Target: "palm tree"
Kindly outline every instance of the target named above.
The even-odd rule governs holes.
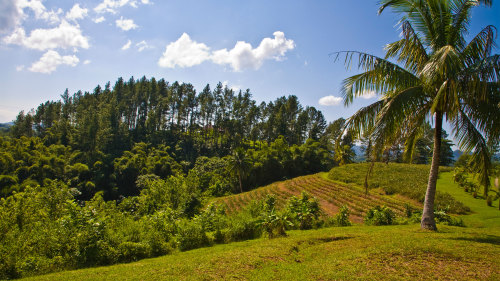
[[[434,218],[434,203],[439,164],[439,160],[443,121],[446,120],[453,128],[453,134],[461,150],[472,153],[475,168],[487,194],[490,183],[488,174],[491,166],[488,143],[498,140],[500,136],[499,80],[500,74],[500,55],[491,55],[492,49],[495,45],[496,31],[495,26],[487,26],[467,43],[465,37],[471,16],[471,9],[482,4],[491,6],[492,1],[460,0],[382,0],[379,13],[390,7],[400,16],[401,39],[386,46],[386,57],[382,58],[362,52],[349,51],[336,53],[336,59],[344,55],[347,68],[351,66],[353,59],[358,58],[358,66],[363,72],[343,80],[342,91],[345,106],[350,105],[355,97],[374,91],[381,95],[378,101],[357,111],[346,123],[345,130],[351,130],[357,138],[369,136],[380,150],[404,140],[406,160],[411,159],[416,141],[423,132],[426,121],[433,119],[435,127],[434,132],[433,154],[420,228],[433,230],[437,230]]]
[[[243,148],[239,147],[234,150],[230,158],[229,157],[230,166],[230,170],[238,175],[240,191],[241,193],[243,192],[242,183],[242,179],[246,174],[247,170],[248,170],[250,165],[250,161],[246,154],[245,150]]]

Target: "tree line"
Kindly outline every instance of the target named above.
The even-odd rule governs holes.
[[[230,193],[244,191],[268,183],[305,174],[328,170],[335,164],[332,154],[334,134],[327,127],[323,114],[314,107],[303,107],[296,96],[281,97],[271,102],[258,104],[252,98],[250,90],[235,92],[219,82],[212,91],[208,84],[199,94],[191,84],[144,78],[135,81],[133,77],[126,82],[120,77],[112,89],[108,81],[104,88],[97,86],[92,93],[79,91],[70,96],[67,89],[58,101],[47,101],[28,113],[20,112],[6,137],[0,138],[0,189],[2,197],[22,190],[29,185],[49,185],[49,181],[60,181],[79,192],[77,198],[87,200],[97,192],[104,191],[104,198],[112,199],[139,194],[141,188],[137,181],[140,176],[150,175],[165,179],[171,176],[189,177],[190,173],[198,172],[202,182],[192,182],[200,196],[219,196]],[[238,156],[237,150],[243,151]]]

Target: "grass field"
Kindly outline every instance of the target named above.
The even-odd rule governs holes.
[[[450,194],[470,208],[472,214],[460,216],[466,221],[467,228],[438,225],[439,232],[421,231],[418,225],[376,226],[357,225],[350,227],[338,227],[304,231],[290,231],[288,237],[272,239],[262,239],[213,246],[127,264],[62,272],[33,278],[33,280],[218,280],[401,280],[500,280],[500,212],[496,200],[493,207],[488,207],[484,200],[475,199],[452,182],[451,173],[442,173],[438,181],[438,190]],[[254,197],[263,196],[268,189],[279,190],[285,186],[289,193],[295,194],[294,187],[307,186],[311,192],[319,188],[317,182],[324,184],[328,182],[323,175],[313,175],[272,185],[255,191]],[[233,205],[246,203],[253,196],[247,195],[237,200]]]

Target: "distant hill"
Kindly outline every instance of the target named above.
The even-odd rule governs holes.
[[[13,122],[9,122],[7,123],[0,123],[0,134],[3,134],[8,132],[14,123]]]
[[[14,125],[14,122],[10,122],[6,123],[0,123],[0,128],[8,128]]]
[[[355,162],[365,162],[366,158],[364,152],[364,148],[362,146],[354,145],[352,148],[356,155],[354,159]]]
[[[463,152],[459,150],[454,150],[453,153],[453,160],[456,161],[457,161],[459,157],[463,154]]]

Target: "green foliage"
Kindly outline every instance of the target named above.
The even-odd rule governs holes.
[[[261,214],[259,223],[269,238],[273,238],[277,237],[286,236],[286,230],[287,218],[281,214],[277,212],[275,208],[276,202],[276,195],[267,195],[264,201],[264,208]]]
[[[262,233],[262,228],[259,222],[259,218],[254,217],[248,213],[244,212],[230,218],[228,228],[225,233],[226,237],[224,242],[237,241],[242,241],[256,238],[261,237]]]
[[[370,225],[377,225],[375,226],[384,225],[392,225],[394,221],[395,217],[395,215],[393,211],[389,208],[385,206],[376,206],[368,211],[364,219],[365,224]]]
[[[319,219],[321,212],[318,201],[310,196],[307,192],[303,191],[300,198],[293,196],[289,198],[286,206],[284,212],[287,218],[294,228],[303,230],[308,229],[316,228],[320,223]]]
[[[351,226],[351,223],[349,219],[350,212],[348,207],[344,205],[339,209],[339,213],[335,216],[334,221],[335,219],[335,225],[338,226]]]
[[[179,223],[179,231],[176,235],[176,239],[178,246],[181,251],[184,251],[201,247],[206,246],[210,244],[208,237],[205,232],[202,225],[195,220],[181,220]]]
[[[440,223],[452,226],[456,226],[465,227],[465,225],[462,219],[460,218],[456,218],[452,217],[448,214],[447,214],[445,210],[437,210],[439,211],[434,211],[434,215],[437,223]]]

